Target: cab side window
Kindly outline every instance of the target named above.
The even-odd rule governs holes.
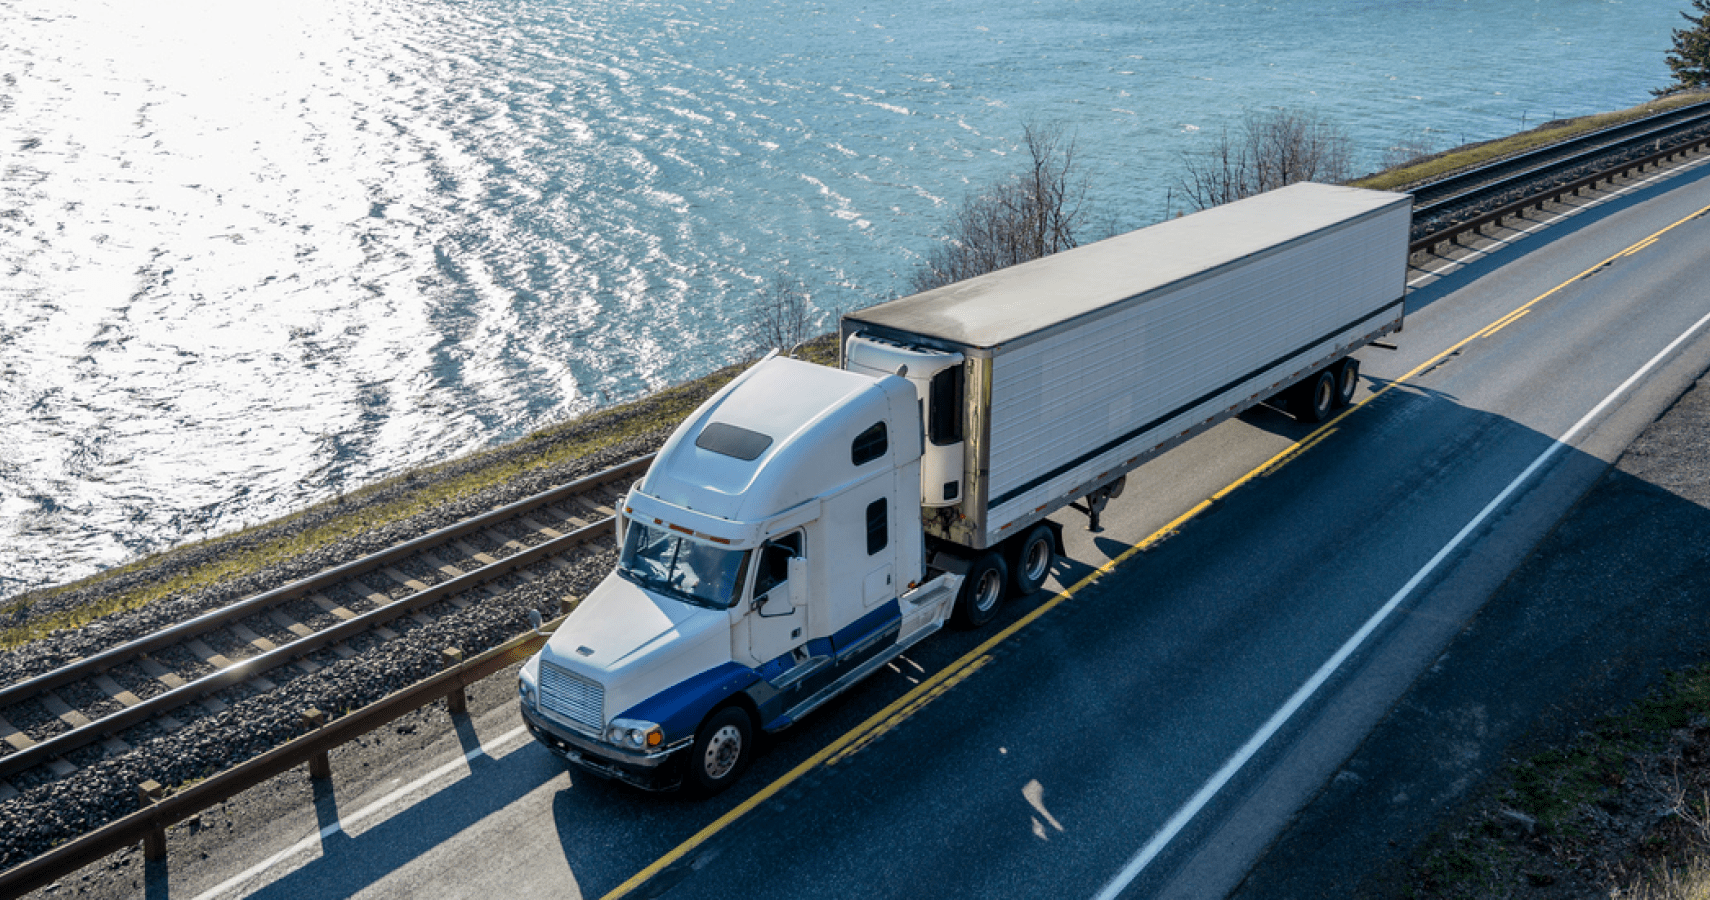
[[[881,421],[869,427],[854,438],[851,448],[851,456],[852,464],[859,466],[885,456],[888,450],[888,439],[885,423]]]
[[[888,508],[887,499],[881,498],[870,503],[866,509],[867,554],[873,556],[888,545]]]
[[[787,535],[767,541],[761,548],[758,570],[752,595],[757,599],[764,596],[774,588],[786,581],[788,576],[788,559],[802,555],[802,532],[798,531]]]

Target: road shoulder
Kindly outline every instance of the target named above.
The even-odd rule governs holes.
[[[1710,379],[1702,379],[1641,434],[1518,568],[1424,674],[1420,676],[1343,766],[1270,846],[1232,896],[1240,898],[1402,896],[1408,858],[1439,825],[1461,814],[1508,762],[1562,741],[1662,684],[1665,673],[1703,663],[1710,647],[1710,624],[1701,599],[1710,596],[1710,406]]]

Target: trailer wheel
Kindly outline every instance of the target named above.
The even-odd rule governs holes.
[[[1345,407],[1351,404],[1358,388],[1359,378],[1359,360],[1350,357],[1345,359],[1335,368],[1337,381],[1336,402],[1337,407]]]
[[[1053,528],[1042,522],[1032,527],[1017,544],[1011,570],[1011,582],[1016,596],[1023,597],[1030,595],[1042,587],[1050,573],[1055,557],[1056,538]]]
[[[1338,392],[1336,372],[1330,368],[1319,372],[1295,386],[1293,395],[1290,400],[1290,412],[1299,420],[1309,423],[1323,422],[1335,408]]]
[[[753,755],[753,726],[746,711],[738,706],[726,706],[716,711],[700,726],[688,758],[689,777],[694,789],[707,797],[721,792],[735,782],[746,768]]]
[[[988,551],[975,560],[967,572],[955,605],[955,614],[958,624],[966,628],[977,628],[989,622],[995,615],[1004,594],[1008,579],[1007,569],[1002,554],[995,551]]]

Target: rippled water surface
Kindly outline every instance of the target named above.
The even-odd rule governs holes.
[[[0,0],[0,596],[71,579],[156,549],[265,519],[418,464],[517,437],[543,424],[705,372],[742,354],[754,292],[777,271],[803,279],[821,320],[891,295],[937,236],[948,203],[1009,170],[1023,121],[1057,121],[1075,131],[1099,201],[1119,229],[1161,219],[1181,157],[1249,109],[1291,105],[1343,123],[1373,169],[1383,147],[1423,134],[1442,146],[1507,134],[1546,119],[1634,105],[1668,78],[1663,57],[1684,0],[1157,0],[858,2],[575,0],[316,0],[255,4],[185,0]]]

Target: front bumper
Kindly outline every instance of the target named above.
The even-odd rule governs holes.
[[[627,783],[645,790],[662,791],[675,789],[682,784],[682,752],[690,742],[683,741],[651,754],[632,754],[617,750],[557,724],[526,705],[521,705],[523,717],[531,735],[557,757],[595,775]]]

